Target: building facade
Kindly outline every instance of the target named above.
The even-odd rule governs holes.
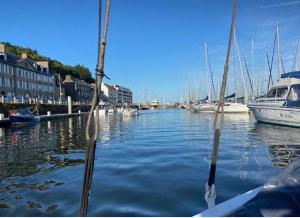
[[[26,53],[23,53],[21,57],[17,56],[17,55],[6,52],[5,44],[0,43],[0,95],[5,97],[7,99],[11,99],[15,98],[19,100],[29,98],[33,98],[45,100],[53,100],[55,95],[55,81],[53,76],[50,72],[49,68],[49,64],[47,61],[41,62],[36,62],[28,58]]]
[[[117,91],[113,85],[106,84],[102,83],[101,88],[101,90],[106,98],[107,100],[108,98],[108,102],[115,105],[117,101],[117,97],[118,95]]]
[[[65,96],[71,96],[72,100],[78,103],[90,104],[93,96],[94,90],[93,85],[90,84],[82,80],[75,78],[68,74],[62,84],[63,89],[64,87],[65,92]]]
[[[131,104],[132,104],[132,92],[130,89],[123,87],[119,85],[113,84],[114,85],[106,84],[102,83],[102,87],[101,89],[106,97],[109,99],[109,103],[116,105]]]

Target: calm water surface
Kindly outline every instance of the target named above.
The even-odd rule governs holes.
[[[101,117],[101,129],[97,146],[94,173],[88,211],[88,216],[191,216],[205,209],[204,190],[208,175],[211,146],[213,137],[212,124],[212,115],[196,114],[183,110],[158,110],[142,112],[137,118],[124,118],[120,115]],[[86,117],[79,117],[46,122],[33,126],[18,128],[0,129],[0,216],[78,216],[84,164],[85,152],[84,126],[86,121]],[[217,203],[261,185],[269,178],[285,167],[300,154],[300,142],[299,129],[261,124],[256,123],[252,117],[247,115],[226,115],[220,146],[216,180]]]

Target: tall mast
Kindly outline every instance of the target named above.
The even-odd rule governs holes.
[[[279,27],[280,26],[276,25],[277,39],[277,47],[278,63],[278,81],[281,75],[281,62],[280,47],[280,42],[279,31]]]
[[[243,68],[241,59],[239,50],[238,43],[236,38],[235,29],[234,30],[234,41],[236,45],[238,58],[240,64],[240,68],[242,75],[243,84],[244,88],[244,103],[247,104],[248,102],[248,97],[246,85],[245,80]]]
[[[234,47],[233,51],[234,55],[234,91],[235,93],[234,102],[236,102],[237,96],[237,81],[236,66],[236,43],[234,43]]]
[[[251,48],[251,63],[252,67],[251,65],[252,69],[252,80],[254,85],[254,40],[252,35]],[[255,95],[255,93],[252,94],[254,95],[253,98]],[[254,87],[253,88],[255,91]]]
[[[208,74],[208,57],[207,50],[208,50],[207,46],[207,42],[205,40],[205,46],[204,44],[205,50],[205,69],[207,81],[208,82],[209,75]],[[207,89],[209,98],[209,102],[212,100],[211,97],[209,90],[209,86],[207,86]]]

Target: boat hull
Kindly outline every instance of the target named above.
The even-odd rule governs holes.
[[[108,114],[113,114],[117,113],[117,110],[115,109],[108,109]]]
[[[37,122],[41,119],[38,117],[28,117],[20,116],[10,115],[9,118],[13,125],[21,125],[33,123]]]
[[[225,103],[224,108],[224,113],[247,113],[249,112],[249,108],[245,105],[241,103]],[[217,107],[214,109],[217,110]]]
[[[134,109],[132,110],[124,110],[123,112],[123,116],[127,117],[131,117],[136,116],[138,115],[138,111]]]
[[[214,104],[201,104],[203,105],[198,105],[193,107],[193,109],[195,112],[210,113],[214,113],[215,111],[216,105]]]
[[[300,108],[294,108],[278,107],[258,106],[250,106],[251,109],[257,121],[260,122],[275,124],[289,126],[296,127],[300,127]]]

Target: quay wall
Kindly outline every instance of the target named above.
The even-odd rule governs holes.
[[[67,105],[45,104],[38,104],[38,109],[39,115],[47,115],[47,111],[51,111],[51,114],[64,114],[68,113],[68,107]],[[8,117],[8,112],[11,110],[18,109],[26,107],[28,107],[32,110],[31,111],[35,108],[35,104],[21,103],[0,103],[0,113],[3,113],[5,117]],[[90,108],[90,105],[72,105],[72,113],[78,113],[78,110],[81,110],[81,112],[88,112]]]

